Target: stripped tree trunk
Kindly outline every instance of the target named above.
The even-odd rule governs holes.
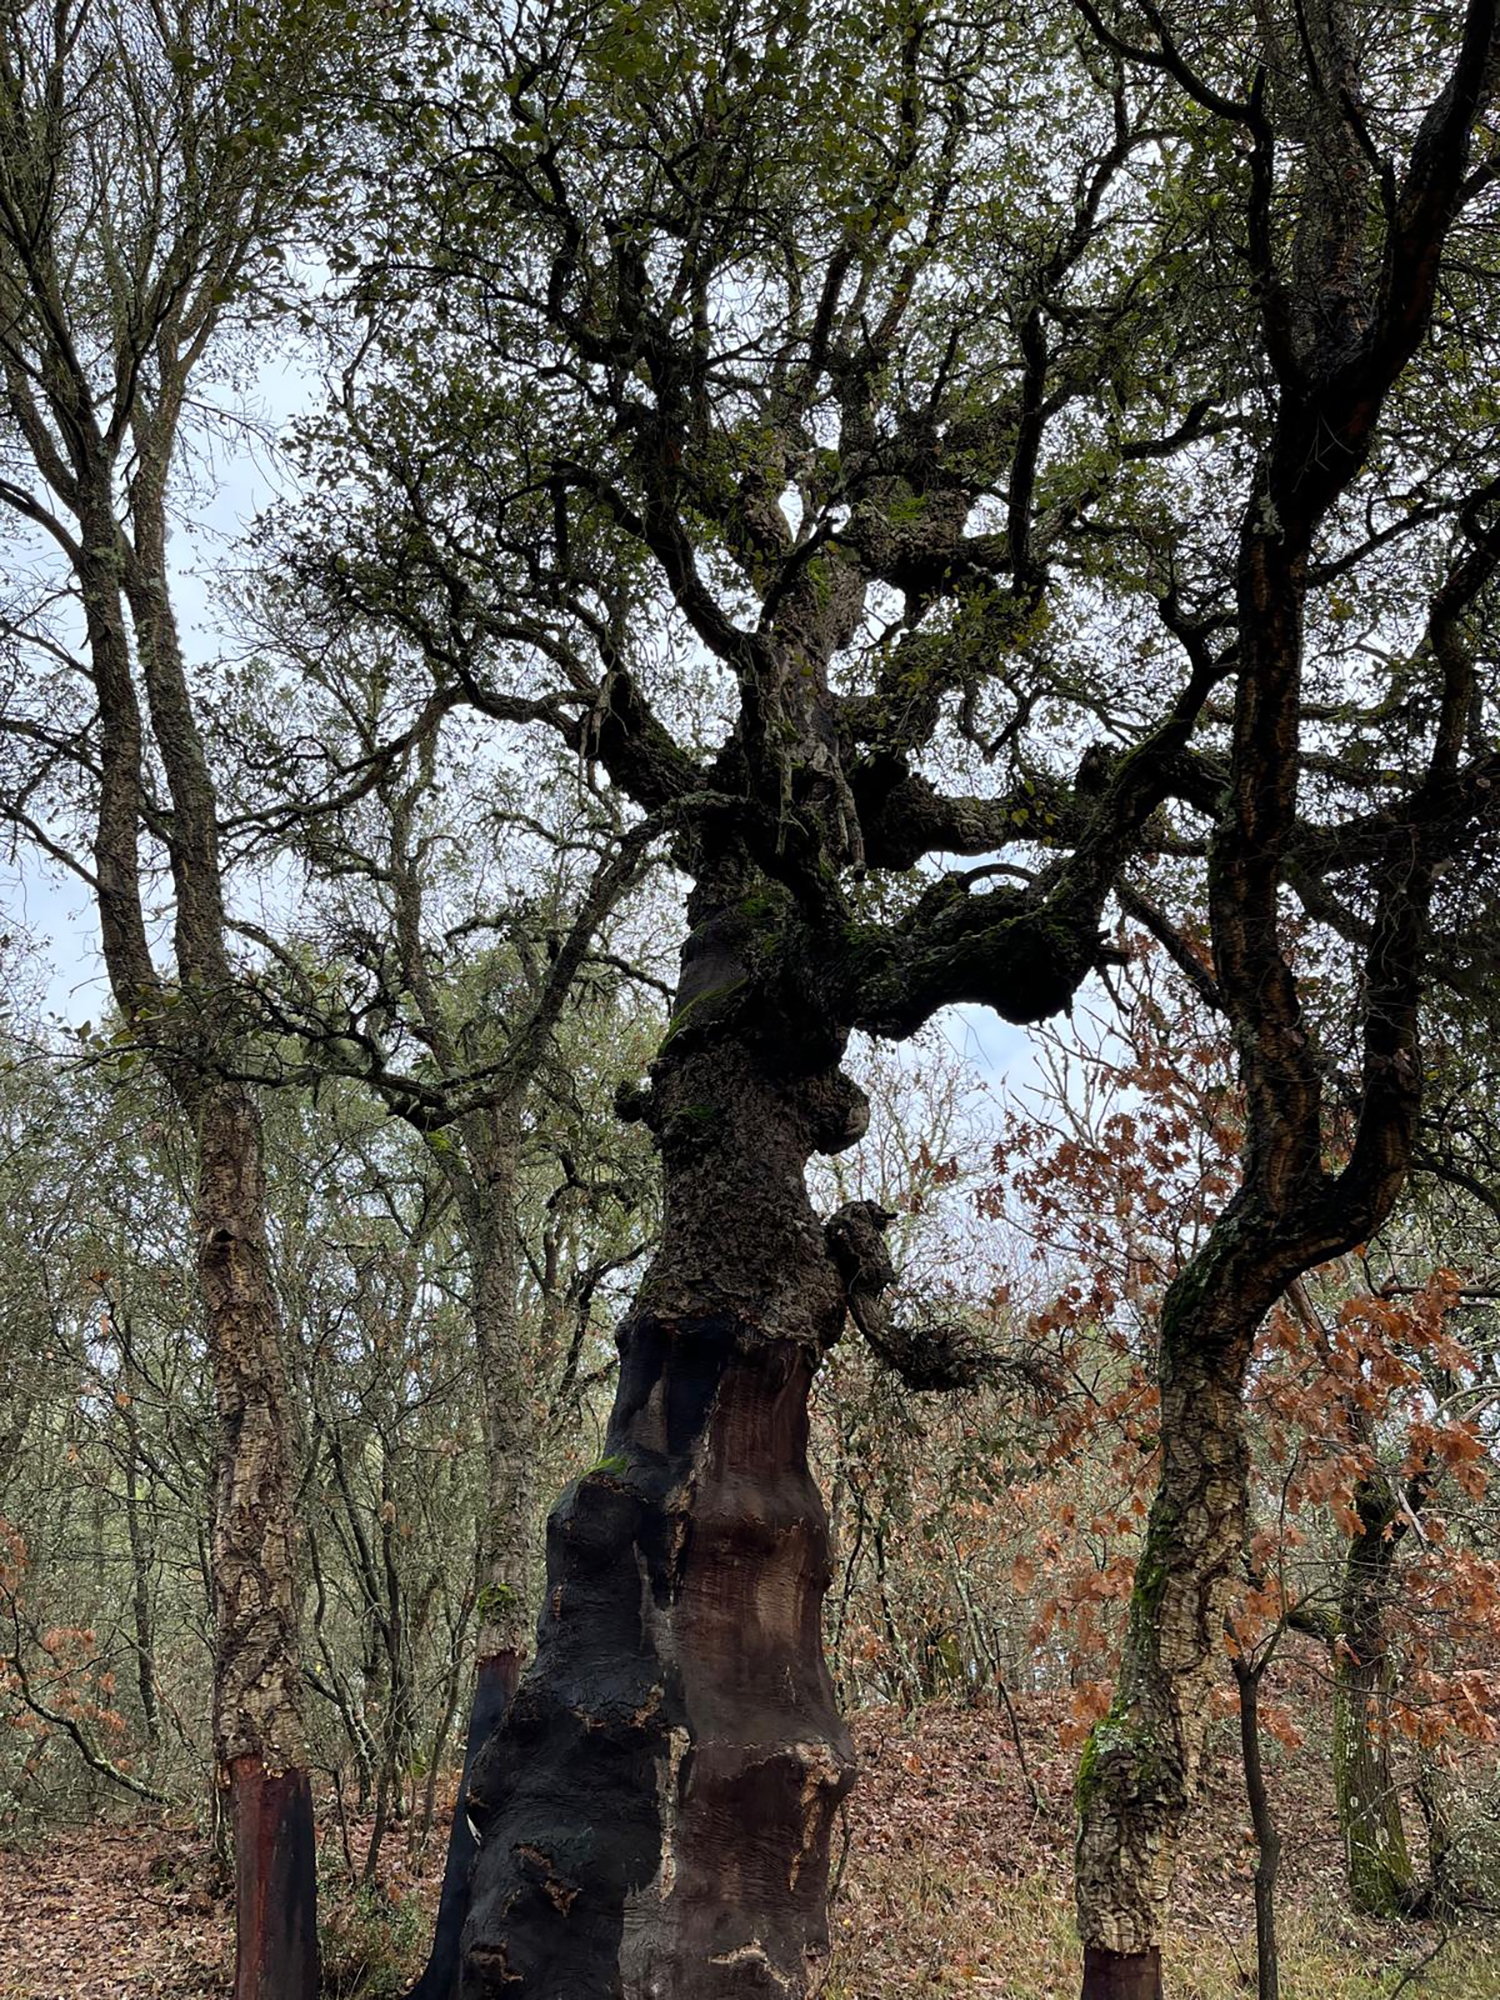
[[[829,1826],[854,1770],[821,1651],[820,1612],[830,1564],[826,1514],[807,1465],[808,1393],[820,1356],[844,1322],[845,1292],[804,1188],[808,1157],[851,1143],[865,1127],[864,1099],[837,1071],[837,1047],[802,1048],[799,1025],[736,1005],[748,978],[743,929],[722,906],[701,913],[684,954],[677,1016],[653,1068],[648,1116],[663,1153],[664,1225],[661,1249],[618,1338],[621,1371],[603,1458],[565,1494],[551,1517],[537,1663],[517,1693],[507,1726],[478,1758],[469,1797],[482,1840],[464,1952],[464,1993],[520,2000],[729,2000],[729,1996],[800,1994],[824,1948]]]

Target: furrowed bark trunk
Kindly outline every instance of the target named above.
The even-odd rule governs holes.
[[[169,850],[175,901],[174,933],[183,1014],[166,1072],[194,1123],[198,1153],[198,1269],[205,1304],[220,1432],[213,1547],[216,1593],[214,1736],[220,1774],[230,1782],[236,1849],[236,2000],[312,2000],[318,1988],[315,1843],[302,1714],[292,1404],[267,1245],[263,1136],[253,1095],[223,1075],[238,1034],[229,1003],[236,977],[228,956],[215,790],[189,688],[167,580],[163,496],[174,408],[169,394],[154,436],[140,439],[141,467],[132,501],[133,552],[117,537],[120,580],[132,619],[147,708],[174,807]]]
[[[1363,463],[1383,397],[1413,349],[1394,337],[1365,350],[1366,380],[1351,396],[1349,370],[1320,352],[1292,354],[1296,338],[1269,315],[1265,327],[1284,386],[1275,426],[1240,525],[1234,585],[1238,634],[1229,778],[1209,848],[1208,895],[1215,978],[1234,1036],[1246,1118],[1241,1190],[1164,1300],[1161,1351],[1161,1477],[1138,1567],[1116,1697],[1080,1763],[1076,1895],[1086,1957],[1083,2000],[1155,2000],[1161,1989],[1159,1957],[1180,1835],[1196,1786],[1210,1684],[1228,1591],[1243,1550],[1246,1456],[1239,1399],[1257,1323],[1289,1282],[1367,1236],[1388,1215],[1408,1170],[1420,1096],[1418,1009],[1433,866],[1420,827],[1454,769],[1450,720],[1467,698],[1464,672],[1444,669],[1444,725],[1412,828],[1381,864],[1358,1018],[1362,1046],[1359,1117],[1342,1168],[1327,1171],[1323,1068],[1303,1015],[1303,991],[1284,946],[1280,897],[1297,809],[1302,736],[1302,670],[1308,557],[1321,522]],[[1346,279],[1364,252],[1343,205],[1319,198],[1299,230],[1300,249],[1317,240],[1316,264],[1336,266],[1320,308],[1330,325],[1348,324]],[[1337,429],[1340,450],[1321,448]]]
[[[1352,1660],[1341,1650],[1335,1666],[1334,1739],[1335,1792],[1351,1899],[1356,1909],[1374,1917],[1395,1918],[1409,1909],[1414,1895],[1414,1875],[1405,1835],[1399,1794],[1393,1783],[1382,1713],[1386,1694],[1383,1662]]]
[[[782,1063],[807,1025],[777,1022],[748,997],[743,939],[723,910],[696,929],[684,955],[679,1012],[653,1068],[650,1117],[662,1149],[665,1203],[662,1249],[618,1338],[621,1370],[603,1457],[558,1503],[548,1527],[548,1588],[538,1627],[537,1656],[500,1733],[479,1757],[469,1794],[482,1839],[464,1948],[463,1994],[521,2000],[734,2000],[799,1994],[826,1945],[825,1905],[831,1820],[853,1777],[853,1759],[821,1651],[820,1609],[831,1571],[825,1510],[807,1466],[808,1393],[822,1350],[842,1328],[845,1295],[804,1189],[808,1157],[852,1142],[864,1128],[863,1105],[826,1046],[790,1067]]]
[[[261,1135],[253,1100],[240,1087],[218,1083],[207,1086],[196,1108],[200,1171],[198,1195],[199,1273],[209,1321],[220,1437],[213,1553],[216,1623],[214,1735],[221,1776],[230,1784],[236,1854],[237,1920],[235,2000],[314,2000],[318,1989],[314,1829],[301,1714],[293,1470],[289,1448],[292,1429],[279,1321],[267,1257]]]
[[[1334,1649],[1334,1722],[1333,1745],[1336,1803],[1345,1852],[1349,1892],[1356,1910],[1390,1919],[1409,1909],[1414,1896],[1414,1874],[1405,1836],[1400,1799],[1392,1780],[1385,1712],[1390,1672],[1383,1615],[1399,1534],[1395,1495],[1383,1477],[1362,1481],[1354,1497],[1361,1528],[1349,1544],[1340,1608],[1340,1641]]]
[[[1222,1655],[1224,1608],[1242,1555],[1248,1458],[1240,1399],[1256,1319],[1225,1324],[1208,1311],[1190,1266],[1165,1303],[1160,1339],[1162,1469],[1138,1564],[1116,1694],[1108,1715],[1095,1729],[1080,1764],[1075,1886],[1080,1934],[1085,1947],[1082,2000],[1159,2000],[1162,1990],[1160,1956],[1182,1831],[1196,1791],[1207,1719],[1209,1690]]]

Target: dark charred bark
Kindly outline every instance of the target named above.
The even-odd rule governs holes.
[[[745,929],[722,910],[699,925],[685,953],[679,1012],[654,1066],[648,1113],[662,1149],[665,1203],[662,1247],[619,1337],[620,1376],[603,1458],[561,1500],[548,1527],[548,1591],[538,1626],[537,1655],[501,1732],[478,1758],[468,1795],[482,1839],[464,1948],[463,1993],[532,2000],[715,2000],[800,1993],[825,1944],[830,1824],[853,1776],[853,1757],[821,1652],[820,1612],[831,1569],[825,1511],[807,1466],[808,1392],[822,1352],[844,1322],[844,1287],[807,1198],[803,1173],[810,1154],[850,1144],[864,1128],[864,1100],[837,1072],[838,1044],[808,1047],[805,1028],[752,1001]]]
[[[468,1809],[468,1794],[479,1750],[499,1731],[518,1684],[522,1661],[519,1653],[507,1652],[478,1660],[475,1689],[471,1704],[462,1773],[450,1825],[448,1844],[432,1947],[422,1975],[407,1996],[407,2000],[454,2000],[459,1991],[461,1933],[469,1910],[471,1874],[478,1847]]]
[[[796,1343],[758,1340],[756,1326],[728,1311],[690,1319],[639,1312],[622,1330],[621,1391],[604,1461],[558,1506],[549,1531],[549,1597],[538,1636],[538,1667],[516,1697],[508,1727],[482,1756],[469,1793],[482,1836],[463,1992],[577,2000],[592,1996],[724,1996],[799,1992],[826,1940],[823,1909],[831,1820],[854,1770],[822,1658],[818,1618],[828,1560],[821,1502],[806,1468],[806,1403],[813,1358]]]

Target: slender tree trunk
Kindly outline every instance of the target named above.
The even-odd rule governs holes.
[[[477,1654],[481,1663],[524,1658],[532,1626],[529,1580],[535,1483],[536,1428],[533,1416],[534,1382],[519,1309],[520,1256],[516,1165],[513,1144],[495,1145],[485,1153],[481,1210],[472,1233],[473,1317],[481,1387],[486,1473],[485,1507],[481,1527],[481,1577]]]
[[[149,1758],[154,1762],[161,1746],[161,1720],[156,1684],[153,1624],[150,1583],[154,1551],[142,1520],[140,1498],[140,1428],[134,1402],[134,1372],[127,1363],[126,1398],[122,1412],[127,1441],[125,1476],[126,1522],[132,1569],[132,1606],[137,1685]]]
[[[420,1812],[414,1814],[412,1823],[408,1830],[407,1851],[408,1864],[417,1862],[424,1856],[431,1834],[435,1816],[437,1788],[450,1732],[458,1709],[462,1667],[461,1658],[455,1653],[445,1684],[444,1702],[433,1738],[423,1790]]]
[[[1239,1688],[1242,1761],[1258,1857],[1254,1880],[1257,1957],[1257,2000],[1279,2000],[1279,1959],[1276,1929],[1275,1896],[1282,1844],[1270,1806],[1261,1753],[1259,1718],[1259,1689],[1267,1657],[1252,1667],[1236,1659],[1235,1670]]]
[[[314,1826],[303,1726],[292,1397],[267,1246],[263,1134],[252,1092],[223,1076],[237,1048],[237,1027],[230,1003],[236,978],[228,956],[215,788],[192,702],[167,580],[163,495],[181,383],[167,386],[155,422],[137,438],[142,459],[130,508],[135,545],[121,571],[151,723],[174,804],[170,856],[176,904],[175,943],[187,1019],[169,1071],[194,1118],[198,1148],[199,1273],[206,1309],[221,1438],[214,1545],[217,1609],[214,1705],[216,1752],[231,1781],[236,1845],[237,1925],[235,2000],[313,2000],[318,1984]]]
[[[388,1753],[381,1761],[375,1790],[375,1809],[370,1837],[361,1874],[361,1882],[368,1887],[377,1879],[380,1852],[383,1845],[389,1814],[389,1806],[394,1777],[390,1758]]]
[[[825,1901],[831,1824],[854,1768],[822,1653],[819,1611],[831,1574],[825,1509],[807,1466],[808,1392],[822,1351],[844,1322],[844,1290],[806,1195],[804,1169],[811,1152],[848,1145],[865,1127],[863,1099],[836,1071],[837,1048],[796,1053],[805,1028],[745,1002],[747,963],[729,910],[699,923],[685,951],[678,1013],[655,1064],[647,1115],[662,1147],[665,1198],[662,1248],[618,1337],[621,1371],[603,1456],[561,1499],[549,1522],[547,1594],[538,1628],[537,1662],[518,1690],[505,1727],[480,1756],[468,1791],[482,1840],[464,1949],[464,1995],[524,2000],[732,2000],[799,1994],[826,1947]]]
[[[1345,1852],[1347,1881],[1353,1907],[1369,1915],[1391,1918],[1411,1909],[1416,1893],[1399,1797],[1391,1776],[1386,1708],[1391,1670],[1385,1633],[1385,1610],[1396,1553],[1406,1529],[1394,1484],[1377,1463],[1359,1482],[1352,1497],[1359,1524],[1346,1552],[1338,1615],[1327,1630],[1334,1685],[1333,1745],[1336,1809]],[[1372,1426],[1361,1416],[1363,1438],[1373,1453],[1375,1443]]]
[[[1414,1893],[1413,1869],[1406,1841],[1399,1794],[1392,1780],[1385,1720],[1386,1674],[1384,1658],[1363,1659],[1339,1646],[1335,1664],[1333,1753],[1337,1810],[1344,1845],[1350,1897],[1356,1909],[1375,1917],[1394,1918],[1409,1909]]]
[[[484,1184],[459,1190],[470,1232],[472,1309],[482,1396],[486,1484],[482,1521],[477,1661],[460,1786],[452,1817],[433,1943],[425,1969],[406,2000],[453,2000],[458,1992],[460,1939],[468,1913],[473,1862],[478,1851],[466,1800],[476,1756],[501,1726],[519,1681],[533,1618],[529,1589],[536,1441],[531,1409],[534,1392],[518,1307],[519,1263],[515,1148],[504,1107],[488,1115],[476,1150]]]
[[[1396,1551],[1404,1530],[1391,1481],[1378,1469],[1355,1489],[1354,1504],[1360,1525],[1347,1550],[1339,1616],[1339,1641],[1333,1649],[1334,1687],[1333,1747],[1336,1801],[1351,1899],[1356,1909],[1378,1917],[1397,1917],[1412,1904],[1415,1877],[1406,1841],[1399,1795],[1392,1781],[1386,1712],[1390,1667],[1385,1631],[1385,1609]]]
[[[1429,1862],[1429,1885],[1425,1896],[1416,1900],[1421,1914],[1451,1920],[1461,1908],[1469,1893],[1455,1849],[1449,1820],[1443,1775],[1433,1755],[1425,1750],[1420,1753],[1419,1774],[1414,1791],[1426,1830]]]
[[[315,2000],[318,1985],[313,1814],[302,1729],[293,1476],[287,1378],[267,1254],[261,1132],[252,1099],[236,1085],[209,1085],[196,1108],[200,1166],[198,1200],[199,1272],[208,1315],[220,1436],[214,1555],[216,1626],[214,1729],[219,1767],[230,1783],[236,1852],[237,1916],[236,2000]]]
[[[395,1503],[389,1487],[388,1466],[383,1470],[380,1540],[385,1603],[382,1631],[387,1657],[387,1696],[384,1714],[382,1770],[386,1781],[387,1804],[392,1818],[400,1824],[407,1811],[403,1774],[411,1767],[415,1748],[416,1712],[415,1670],[409,1626],[410,1598],[396,1559]]]
[[[1208,1692],[1222,1661],[1224,1608],[1243,1553],[1247,1459],[1240,1396],[1257,1314],[1244,1317],[1209,1298],[1202,1273],[1191,1266],[1170,1290],[1163,1309],[1160,1359],[1162,1467],[1138,1564],[1119,1679],[1110,1712],[1094,1731],[1079,1768],[1076,1885],[1079,1929],[1085,1948],[1083,2000],[1160,2000],[1161,1950],[1183,1827],[1196,1790],[1208,1715]]]

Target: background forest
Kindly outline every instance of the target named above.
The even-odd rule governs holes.
[[[1091,1008],[1037,1046],[1023,1095],[1006,1096],[940,1032],[898,1064],[867,1058],[873,1135],[830,1173],[825,1202],[868,1196],[894,1211],[904,1284],[932,1315],[961,1314],[1008,1355],[1001,1381],[960,1395],[916,1394],[846,1341],[828,1357],[815,1404],[814,1459],[832,1514],[836,1563],[826,1630],[834,1674],[868,1764],[846,1833],[829,1994],[1068,1989],[1067,1837],[1075,1752],[1107,1703],[1150,1490],[1156,1422],[1151,1329],[1161,1290],[1222,1196],[1236,1135],[1220,1037],[1151,944],[1135,938],[1108,1030]],[[1500,1561],[1488,1488],[1495,1447],[1494,1228],[1479,1204],[1421,1207],[1270,1320],[1255,1365],[1254,1538],[1215,1686],[1211,1777],[1181,1914],[1186,1991],[1231,1993],[1255,1967],[1251,1826],[1237,1726],[1236,1675],[1255,1674],[1266,1803],[1289,1844],[1282,1896],[1290,1991],[1386,1992],[1439,1946],[1418,1990],[1482,1994],[1494,1976],[1493,1909],[1500,1892]],[[7,1993],[223,1992],[226,1834],[211,1739],[213,1399],[190,1263],[191,1212],[170,1109],[119,1047],[44,1055],[13,1013],[6,1090],[5,1822]],[[340,1994],[404,1992],[424,1960],[483,1592],[481,1399],[464,1247],[439,1153],[347,1084],[279,1093],[268,1127],[273,1246],[296,1387],[300,1508],[308,1569],[308,1710],[323,1852],[325,1990]],[[543,1497],[600,1459],[620,1298],[655,1226],[648,1156],[618,1140],[609,1095],[664,1016],[608,969],[567,1021],[526,1137],[522,1301]],[[1382,1629],[1369,1821],[1339,1761],[1357,1691],[1338,1634],[1357,1615]],[[31,1970],[40,1907],[56,1926],[44,1977]],[[74,1922],[103,1925],[103,1953],[73,1942]],[[537,1588],[544,1498],[530,1526]],[[125,1849],[100,1827],[137,1830]]]
[[[0,801],[11,909],[0,945],[0,2000],[95,1994],[689,2000],[1002,1990],[1128,2000],[1173,1994],[1486,1995],[1500,1986],[1500,1104],[1495,1067],[1500,695],[1500,19],[1493,3],[881,0],[854,13],[795,0],[537,0],[440,10],[297,0],[25,0],[0,10]]]

